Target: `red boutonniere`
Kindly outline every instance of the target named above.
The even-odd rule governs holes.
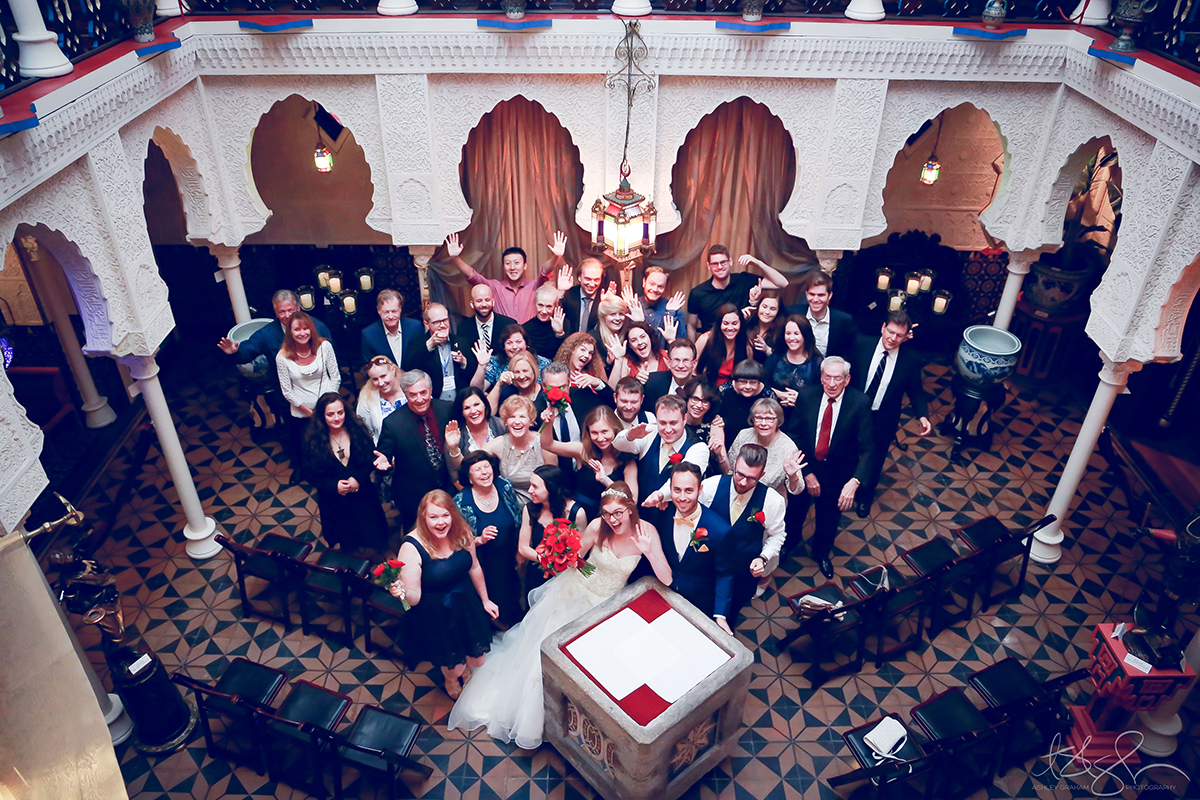
[[[765,523],[765,513],[761,510],[756,510],[751,512],[747,520],[749,522],[753,522],[761,524]]]
[[[689,542],[689,546],[697,552],[701,553],[710,551],[707,545],[708,534],[707,529],[703,527],[697,527],[692,536]]]
[[[401,569],[405,563],[395,559],[390,559],[375,566],[371,572],[373,582],[377,585],[388,589],[399,580]],[[400,594],[396,596],[400,599],[404,609],[408,611],[410,607],[404,596],[404,591],[401,587]]]
[[[683,460],[683,455],[677,452],[669,455],[668,462],[672,465],[680,464]]]

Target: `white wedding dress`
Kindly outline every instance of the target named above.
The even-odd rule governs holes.
[[[484,665],[476,671],[450,713],[447,728],[470,731],[485,726],[492,737],[517,744],[521,749],[534,749],[543,742],[544,714],[540,647],[544,638],[613,595],[625,585],[641,557],[637,552],[620,559],[606,549],[595,547],[587,560],[597,568],[589,578],[572,569],[530,592],[530,610],[520,623],[494,639]]]

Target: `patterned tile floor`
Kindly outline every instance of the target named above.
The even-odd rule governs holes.
[[[1063,558],[1052,570],[1032,563],[1024,596],[949,629],[901,659],[810,689],[802,657],[776,653],[771,641],[791,627],[781,598],[822,582],[813,562],[796,557],[785,563],[773,588],[754,604],[736,633],[757,655],[743,732],[732,754],[684,796],[688,798],[835,798],[826,781],[852,765],[839,733],[886,712],[901,712],[944,689],[964,685],[968,674],[1011,654],[1019,658],[1039,677],[1071,671],[1085,661],[1094,624],[1127,617],[1142,583],[1160,570],[1158,548],[1135,540],[1122,495],[1094,455],[1070,519]],[[414,797],[450,800],[498,798],[590,798],[598,796],[550,745],[529,753],[494,741],[481,731],[469,737],[443,728],[451,703],[426,666],[414,670],[336,643],[240,614],[232,562],[225,554],[197,563],[185,555],[174,489],[159,451],[153,448],[113,534],[98,556],[117,572],[127,618],[168,666],[205,681],[217,677],[233,657],[243,656],[350,695],[357,704],[380,704],[428,722],[415,751],[436,769],[428,780],[407,776]],[[847,518],[833,561],[840,577],[895,557],[897,552],[992,513],[1016,527],[1036,519],[1046,504],[1079,426],[1081,411],[1049,392],[1018,388],[997,417],[1003,427],[991,452],[968,451],[963,464],[950,463],[947,439],[916,437],[912,423],[904,430],[907,452],[894,449],[872,519]],[[171,388],[169,395],[203,503],[224,531],[245,542],[273,529],[313,541],[321,534],[315,499],[305,487],[288,485],[290,470],[278,444],[256,445],[249,435],[250,418],[231,381],[214,369],[208,382]],[[131,798],[297,798],[305,793],[209,757],[199,735],[183,751],[162,759],[147,758],[126,744],[117,750]],[[1050,798],[1089,797],[1107,792],[1134,798],[1135,790],[1081,776],[1055,789],[1050,776],[1032,777],[1026,769],[1014,769],[977,797]],[[90,513],[104,513],[129,469],[130,442],[84,504]],[[1193,698],[1177,763],[1196,774],[1200,727]],[[930,415],[939,420],[951,402],[947,367],[932,366],[926,384],[936,396]],[[80,623],[80,634],[103,676],[95,631]],[[373,785],[357,783],[347,796],[373,797]],[[1068,694],[1076,698],[1087,684],[1077,684]]]

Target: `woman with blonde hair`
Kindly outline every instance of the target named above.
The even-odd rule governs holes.
[[[518,394],[536,404],[541,393],[540,374],[545,361],[542,357],[536,356],[527,349],[514,355],[508,363],[507,369],[499,375],[498,379],[488,392],[487,397],[493,411],[498,410],[499,406],[510,397]]]
[[[544,464],[557,464],[557,457],[543,452],[540,437],[531,431],[536,415],[534,404],[522,396],[514,395],[500,405],[499,416],[507,429],[506,433],[489,441],[482,449],[498,458],[500,465],[500,474],[511,483],[523,506],[530,501],[529,488],[530,479],[535,469]]]
[[[554,407],[549,407],[542,413],[541,443],[544,450],[560,457],[576,459],[577,465],[575,475],[575,499],[591,518],[598,512],[601,493],[618,480],[633,486],[637,485],[637,460],[630,454],[619,451],[612,447],[612,442],[624,427],[614,410],[607,406],[597,406],[587,414],[582,424],[580,442],[561,442],[554,439],[552,433],[558,415]]]
[[[604,363],[610,366],[614,364],[618,351],[624,351],[624,334],[629,312],[629,307],[625,300],[615,293],[604,292],[597,307],[598,323],[589,333],[597,343],[597,350]]]
[[[368,380],[361,390],[356,408],[356,415],[371,435],[374,442],[378,442],[384,419],[396,410],[406,404],[407,400],[399,385],[399,381],[404,372],[388,357],[380,355],[372,358],[368,363],[367,375]]]
[[[571,568],[530,593],[530,609],[523,620],[492,644],[491,656],[450,712],[448,729],[474,730],[485,725],[490,735],[526,749],[538,748],[544,737],[544,713],[540,647],[544,638],[621,590],[644,557],[662,585],[671,586],[673,576],[655,527],[639,519],[630,485],[618,480],[601,494],[601,515],[581,533],[580,551],[596,569],[588,578]]]
[[[398,558],[403,564],[399,580],[390,586],[392,594],[405,600],[411,608],[406,615],[406,653],[416,660],[426,660],[441,668],[447,693],[454,699],[461,695],[465,669],[482,667],[494,632],[488,618],[496,619],[500,610],[488,597],[484,574],[475,552],[475,536],[448,493],[439,489],[426,494],[419,505],[415,525],[400,548]]]

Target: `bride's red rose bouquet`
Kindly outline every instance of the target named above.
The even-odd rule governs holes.
[[[595,566],[586,562],[580,554],[581,536],[575,524],[566,519],[555,519],[551,524],[546,526],[541,542],[536,548],[540,565],[546,578],[550,578],[560,574],[571,568],[577,568],[585,578],[594,573]]]
[[[378,586],[389,589],[400,579],[400,572],[405,563],[394,559],[390,559],[375,566],[371,571],[372,581]],[[400,599],[404,609],[408,611],[410,607],[404,596],[404,590],[401,586],[398,595],[392,593]]]

